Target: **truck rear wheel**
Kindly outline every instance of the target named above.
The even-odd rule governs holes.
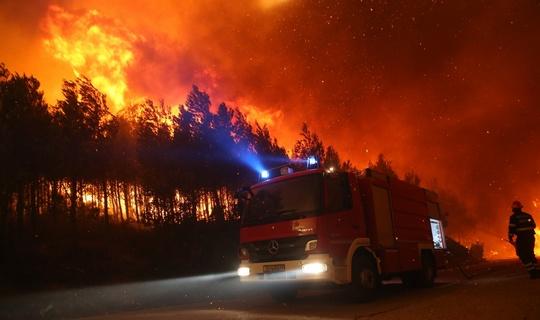
[[[366,255],[358,255],[353,258],[352,273],[352,277],[353,295],[355,299],[362,301],[368,301],[374,298],[376,295],[381,283],[380,277],[374,261]]]
[[[401,276],[403,284],[409,287],[432,287],[434,284],[434,280],[436,276],[436,266],[434,258],[432,254],[428,252],[423,252],[421,257],[422,269],[418,271],[410,272],[406,273]]]

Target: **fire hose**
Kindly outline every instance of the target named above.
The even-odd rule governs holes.
[[[467,280],[469,280],[473,278],[473,275],[471,275],[467,274],[461,265],[456,261],[452,259],[448,259],[448,261],[452,263],[460,272]],[[448,255],[454,257],[454,253],[448,251]]]

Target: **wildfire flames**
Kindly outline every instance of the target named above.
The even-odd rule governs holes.
[[[61,1],[62,7],[41,0],[31,7],[15,1],[0,2],[4,41],[0,54],[10,69],[35,75],[44,84],[46,94],[59,95],[61,79],[85,74],[106,95],[114,113],[140,98],[163,99],[168,106],[183,103],[191,85],[196,84],[210,95],[214,107],[221,101],[241,108],[250,118],[269,125],[271,133],[287,148],[292,148],[302,122],[307,122],[326,143],[335,146],[341,156],[361,168],[381,153],[393,161],[394,169],[401,174],[411,169],[419,173],[424,187],[448,191],[452,205],[448,210],[448,233],[470,243],[478,240],[486,244],[486,253],[499,257],[513,255],[513,248],[499,239],[506,236],[509,205],[515,198],[529,204],[540,181],[536,151],[540,149],[537,128],[540,117],[538,81],[540,46],[536,38],[540,30],[540,20],[533,14],[537,9],[533,3],[497,1],[489,5],[477,2],[437,1],[433,2],[307,1],[279,0],[238,1],[105,1],[101,0],[81,1]],[[531,210],[531,214],[540,222],[540,213]]]
[[[83,75],[87,76],[98,89],[106,94],[113,108],[120,108],[125,106],[125,100],[128,89],[126,74],[126,69],[132,62],[134,57],[132,46],[137,37],[128,31],[121,28],[113,22],[105,19],[95,10],[91,10],[79,15],[71,13],[58,6],[51,6],[45,25],[48,36],[44,41],[46,48],[57,58],[70,64],[76,76]]]
[[[537,237],[535,244],[535,254],[536,256],[540,256],[540,228],[536,228],[535,230]]]

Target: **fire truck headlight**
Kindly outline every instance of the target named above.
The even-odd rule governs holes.
[[[302,265],[302,272],[308,274],[319,274],[327,271],[327,265],[323,263],[317,262],[313,262],[315,263],[309,263]]]
[[[250,275],[250,268],[248,267],[240,267],[239,269],[238,267],[237,273],[239,277],[245,277]]]
[[[268,179],[270,175],[268,170],[262,170],[260,173],[261,180],[262,179]]]

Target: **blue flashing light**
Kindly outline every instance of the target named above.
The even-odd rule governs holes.
[[[260,175],[261,179],[268,179],[270,175],[268,170],[262,170],[261,172],[260,170]]]
[[[318,163],[315,157],[312,156],[308,158],[307,161],[307,165],[309,166],[313,166],[317,164]]]

